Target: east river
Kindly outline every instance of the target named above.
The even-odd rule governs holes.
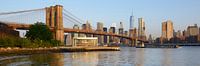
[[[175,48],[141,48],[125,47],[121,47],[121,51],[102,51],[84,52],[80,52],[62,53],[58,53],[40,54],[26,55],[12,56],[8,56],[0,57],[0,66],[200,66],[200,46],[192,46],[194,47],[187,46],[189,47]]]

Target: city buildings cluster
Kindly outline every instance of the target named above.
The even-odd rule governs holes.
[[[162,32],[161,37],[160,37],[156,39],[156,43],[196,43],[200,42],[200,29],[197,24],[195,24],[191,26],[187,26],[187,29],[186,29],[182,31],[181,30],[175,31],[173,26],[173,22],[170,20],[166,20],[168,21],[162,22]]]
[[[134,38],[138,38],[141,39],[146,40],[145,26],[145,22],[143,18],[138,18],[138,28],[134,27],[134,17],[132,14],[130,17],[130,26],[129,30],[125,30],[123,24],[123,22],[120,22],[118,27],[117,25],[116,27],[116,23],[114,23],[109,27],[105,27],[103,23],[101,22],[97,22],[97,28],[95,29],[94,30],[88,21],[87,20],[86,24],[82,24],[82,25],[81,29],[78,25],[74,25],[73,28],[74,29],[79,29],[89,31],[87,32],[93,31],[101,33],[101,32],[108,33],[116,34],[125,36]],[[124,38],[111,36],[101,35],[97,35],[85,34],[75,33],[71,33],[73,34],[69,34],[72,36],[68,36],[64,37],[68,40],[66,41],[70,41],[68,42],[69,44],[71,40],[66,38],[81,37],[98,37],[98,43],[101,44],[117,43],[118,44],[129,44],[130,42],[129,40]]]

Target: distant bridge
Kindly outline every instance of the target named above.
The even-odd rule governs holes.
[[[129,40],[133,42],[138,41],[144,42],[147,40],[136,38],[138,37],[130,37],[126,35],[123,35],[112,33],[100,31],[97,32],[93,30],[91,31],[92,30],[75,29],[69,27],[65,27],[62,25],[66,25],[62,22],[67,22],[67,25],[71,25],[76,24],[82,25],[82,20],[78,18],[66,10],[62,8],[64,7],[60,5],[55,5],[57,6],[53,6],[40,9],[26,10],[22,11],[10,12],[4,13],[0,13],[0,16],[4,16],[16,14],[18,15],[14,17],[10,16],[8,18],[4,18],[0,19],[0,22],[7,25],[9,28],[10,29],[17,29],[28,30],[29,28],[32,24],[17,23],[19,22],[17,21],[25,22],[29,22],[29,20],[36,20],[38,16],[33,14],[32,13],[36,13],[37,15],[37,12],[42,11],[44,12],[44,14],[43,16],[39,16],[38,20],[38,21],[43,20],[45,20],[47,26],[50,27],[51,30],[54,34],[54,39],[59,40],[62,42],[64,41],[64,33],[79,33],[88,34],[97,35],[110,36],[124,38]],[[31,17],[27,18],[27,16],[28,15]],[[37,17],[33,17],[32,19],[32,16],[37,16]],[[30,11],[31,13],[29,13]],[[21,17],[23,18],[20,18]],[[45,19],[42,19],[43,18]],[[13,23],[10,23],[11,22]],[[71,24],[72,23],[74,24]]]

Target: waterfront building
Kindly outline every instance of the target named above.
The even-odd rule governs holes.
[[[197,43],[198,41],[199,29],[196,23],[194,26],[188,26],[187,30],[188,36],[187,37],[187,41],[190,43]]]
[[[83,47],[81,46],[85,47],[89,47],[87,46],[91,47],[98,46],[98,38],[96,37],[75,37],[74,36],[73,41],[72,47],[76,47],[78,46],[81,47],[79,46]]]
[[[185,44],[186,40],[187,32],[188,31],[184,30],[182,32],[182,39],[181,37],[182,42],[184,42]]]
[[[188,35],[187,31],[185,30],[182,32],[183,36],[183,37],[187,37]]]
[[[197,36],[199,34],[199,30],[197,24],[193,25],[195,26],[188,26],[187,30],[188,34],[188,36]]]
[[[176,33],[176,37],[181,38],[182,36],[181,30],[178,30]]]
[[[200,27],[199,30],[198,41],[200,44]]]
[[[200,26],[199,28],[199,35],[200,33]]]
[[[173,24],[171,20],[168,20],[162,23],[162,34],[161,38],[164,39],[166,39],[168,42],[173,36]]]
[[[145,23],[143,18],[138,18],[138,24],[139,22],[138,31],[138,38],[146,40],[145,27]]]
[[[72,41],[73,37],[72,39],[72,34],[69,33],[63,36],[65,36],[65,41],[64,41],[66,46],[71,46],[72,45]]]
[[[200,33],[198,36],[198,43],[200,43]]]

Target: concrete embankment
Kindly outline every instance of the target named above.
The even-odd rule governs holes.
[[[0,56],[5,55],[22,55],[20,54],[24,55],[29,54],[33,54],[48,53],[55,53],[70,52],[80,52],[95,51],[118,51],[121,49],[118,47],[54,47],[52,48],[0,48]]]

